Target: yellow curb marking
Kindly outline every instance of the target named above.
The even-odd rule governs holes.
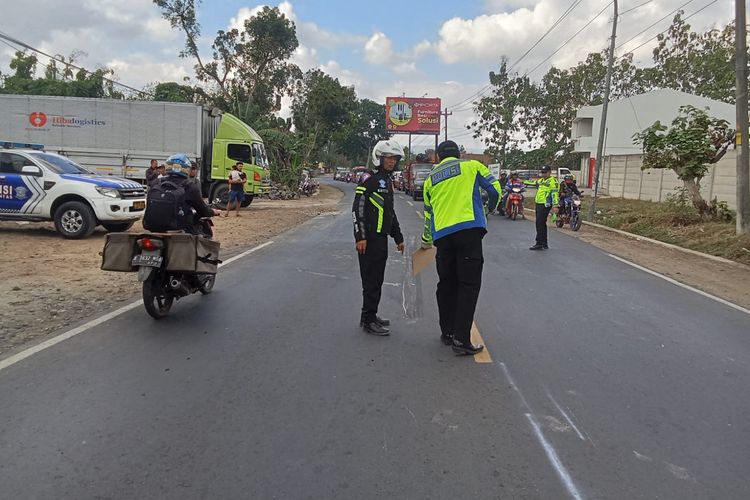
[[[485,345],[477,326],[476,327],[476,323],[472,323],[471,334],[471,342],[474,344],[482,344],[486,347],[479,353],[474,355],[474,359],[476,363],[492,363],[492,359],[490,354],[486,345]]]

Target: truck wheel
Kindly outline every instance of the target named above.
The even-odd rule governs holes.
[[[95,229],[97,222],[93,211],[86,203],[79,201],[71,201],[62,204],[56,211],[54,215],[54,222],[56,230],[65,238],[70,239],[79,239],[87,237],[91,235]]]
[[[244,208],[250,206],[254,199],[254,195],[252,194],[245,194],[243,202],[241,203],[241,207]]]
[[[210,195],[210,204],[217,208],[221,210],[225,210],[227,206],[229,198],[229,185],[225,183],[221,183],[214,187]]]
[[[135,221],[129,221],[125,222],[116,222],[102,223],[101,225],[109,232],[126,232],[134,225]]]

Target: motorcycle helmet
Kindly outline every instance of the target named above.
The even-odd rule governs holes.
[[[441,161],[442,160],[448,157],[460,158],[460,150],[457,144],[454,141],[448,140],[440,143],[436,149],[436,153]]]
[[[403,149],[395,140],[384,140],[378,142],[373,149],[372,154],[372,161],[376,168],[382,167],[382,158],[386,156],[398,156],[397,167],[399,161],[403,158],[404,154]]]
[[[574,177],[572,175],[568,174],[569,175],[565,175],[564,178],[563,178],[566,184],[570,184],[574,181]]]
[[[166,170],[171,173],[183,174],[187,175],[188,172],[191,166],[191,162],[186,154],[180,153],[169,156],[166,160]]]
[[[544,165],[543,167],[542,165],[541,172],[543,173],[547,172],[551,172],[551,167],[548,165]]]
[[[514,170],[510,172],[510,177],[513,178],[518,177],[518,172]]]

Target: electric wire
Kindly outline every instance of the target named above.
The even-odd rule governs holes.
[[[691,3],[696,0],[689,0],[683,4],[667,14],[641,31],[624,42],[615,47],[615,50],[617,50],[628,43],[647,31],[671,16],[683,8]]]
[[[620,13],[619,15],[622,16],[629,13],[634,11],[654,1],[652,0],[647,0],[647,1],[629,9],[625,11]]]
[[[95,73],[69,62],[67,62],[63,59],[50,55],[23,42],[5,33],[0,31],[0,39],[2,39],[5,44],[17,50],[20,50],[7,42],[9,42],[25,48],[42,55],[50,59],[71,67],[90,75],[94,75]],[[104,80],[113,84],[137,93],[140,94],[153,97],[151,93],[131,87],[106,77],[99,76]]]

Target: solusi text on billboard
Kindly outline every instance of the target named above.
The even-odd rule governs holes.
[[[440,133],[441,101],[439,98],[419,98],[397,97],[387,97],[386,102],[386,128],[389,133],[436,134]]]

